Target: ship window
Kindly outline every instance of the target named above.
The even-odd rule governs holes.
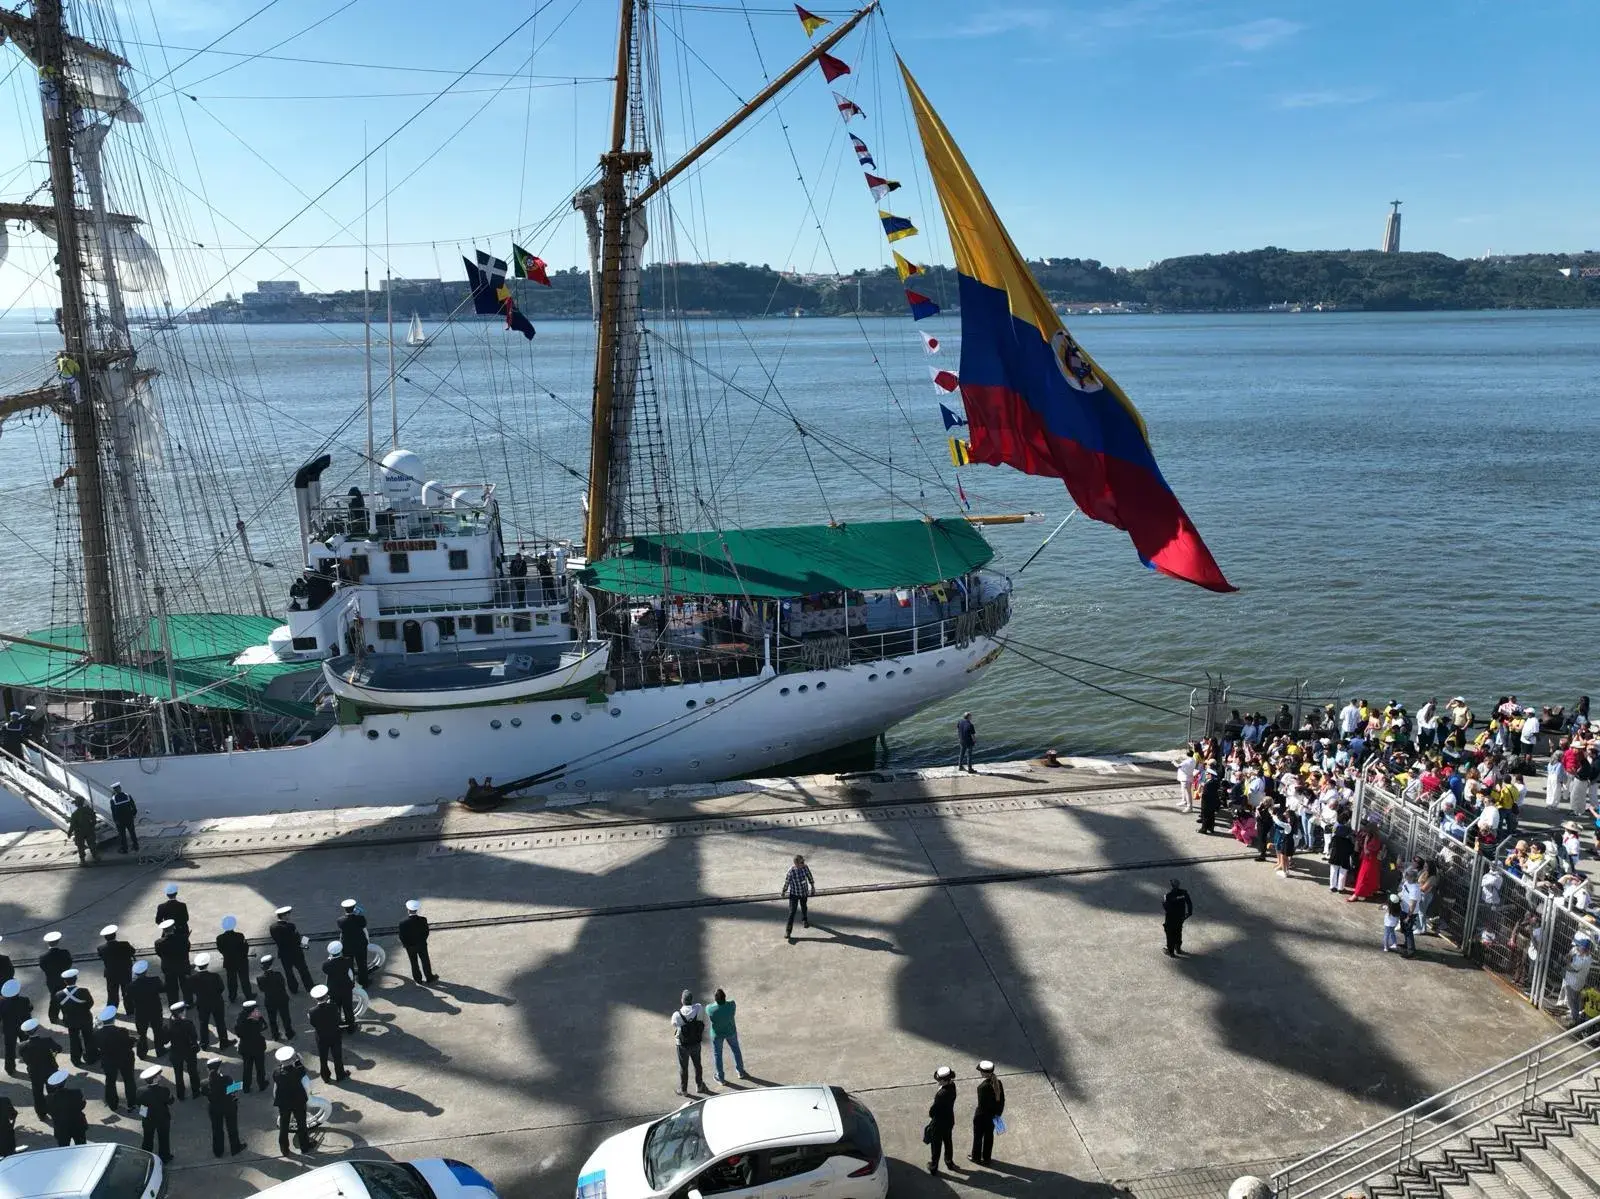
[[[558,713],[551,715],[550,719],[552,724],[561,724],[563,717]]]
[[[809,690],[808,685],[802,683],[798,688],[799,693],[804,694]]]
[[[522,724],[520,717],[512,717],[509,722],[512,728],[520,728]]]
[[[691,699],[686,702],[686,708],[693,709],[697,707],[697,701]]]
[[[441,639],[454,637],[456,632],[455,617],[442,616],[437,618],[437,626]]]
[[[389,737],[394,738],[398,738],[400,734],[399,730],[395,728],[391,728],[387,730]]]
[[[390,620],[377,622],[377,636],[379,640],[395,640],[398,634],[396,621]]]
[[[366,733],[367,738],[371,740],[377,740],[380,735],[378,731],[374,729],[369,729]]]
[[[498,719],[493,719],[489,722],[491,729],[497,730],[502,727],[501,721]]]
[[[903,668],[902,674],[908,675],[913,672],[913,668],[909,666]]]
[[[610,715],[613,717],[620,717],[622,713],[620,708],[610,708]]]
[[[878,681],[879,677],[878,673],[873,673],[868,676],[868,682],[873,682]]]
[[[536,614],[536,623],[541,626],[547,626],[550,622],[550,616],[548,612],[541,611]]]
[[[816,690],[821,691],[825,689],[826,685],[826,681],[819,681],[816,685]]]
[[[532,622],[530,614],[525,612],[520,612],[512,614],[512,627],[515,632],[529,632],[532,628]]]
[[[358,580],[368,575],[370,571],[370,563],[367,553],[351,554],[348,570],[350,574],[354,579]]]
[[[393,552],[388,555],[389,559],[389,569],[391,574],[409,574],[409,554],[405,552]]]
[[[474,631],[481,635],[492,635],[494,630],[494,617],[489,614],[474,615]]]
[[[469,566],[468,554],[467,550],[449,550],[448,555],[448,566],[450,570],[467,570]]]
[[[318,647],[318,639],[314,636],[306,636],[302,637],[295,637],[292,641],[292,648],[297,651],[305,651],[316,650]]]
[[[574,722],[581,721],[582,717],[582,713],[572,713],[569,718]]]
[[[440,735],[442,731],[440,726],[436,725],[430,725],[430,733],[434,735]]]
[[[790,694],[790,690],[787,686],[780,689],[780,696],[787,696]]]

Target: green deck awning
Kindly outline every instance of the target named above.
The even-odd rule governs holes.
[[[618,596],[681,595],[791,597],[847,590],[880,590],[934,584],[986,565],[994,552],[979,531],[962,518],[934,520],[906,520],[633,536],[617,552],[585,567],[579,576],[586,586]]]
[[[264,644],[272,630],[283,622],[270,618],[221,613],[183,613],[170,616],[167,631],[178,694],[182,702],[205,708],[238,711],[258,710],[280,715],[305,716],[311,711],[308,705],[266,697],[265,688],[280,674],[307,670],[306,663],[269,662],[240,667],[232,661],[247,648]],[[87,662],[76,652],[88,644],[83,626],[56,626],[27,633],[28,639],[61,647],[57,649],[14,643],[0,643],[0,686],[72,696],[131,694],[160,699],[170,699],[172,690],[161,655],[161,634],[154,620],[135,637],[127,652],[138,664],[114,665]]]

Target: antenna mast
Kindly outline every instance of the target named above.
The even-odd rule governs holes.
[[[370,276],[370,262],[368,228],[370,208],[369,200],[366,127],[364,123],[363,156],[363,309],[366,429],[366,453],[369,483],[369,495],[377,491],[372,371]]]
[[[388,385],[391,421],[391,450],[399,449],[394,334],[393,283],[389,218],[389,181],[387,151],[385,146],[385,238],[386,254],[385,258],[387,339],[388,343]]]

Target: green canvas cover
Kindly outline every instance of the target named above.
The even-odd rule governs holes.
[[[579,575],[586,586],[612,594],[636,597],[666,595],[792,597],[847,590],[882,590],[932,584],[984,566],[993,558],[993,550],[978,530],[964,519],[904,520],[634,536],[615,553],[585,567]]]

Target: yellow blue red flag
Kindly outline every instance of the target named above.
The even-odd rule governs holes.
[[[1218,592],[1234,591],[1156,464],[1142,417],[1119,387],[1073,339],[1012,241],[956,143],[903,62],[899,63],[950,236],[958,278],[961,310],[960,388],[971,427],[970,460],[991,465],[1007,464],[1030,474],[1061,478],[1082,512],[1128,532],[1141,559],[1158,571]]]

